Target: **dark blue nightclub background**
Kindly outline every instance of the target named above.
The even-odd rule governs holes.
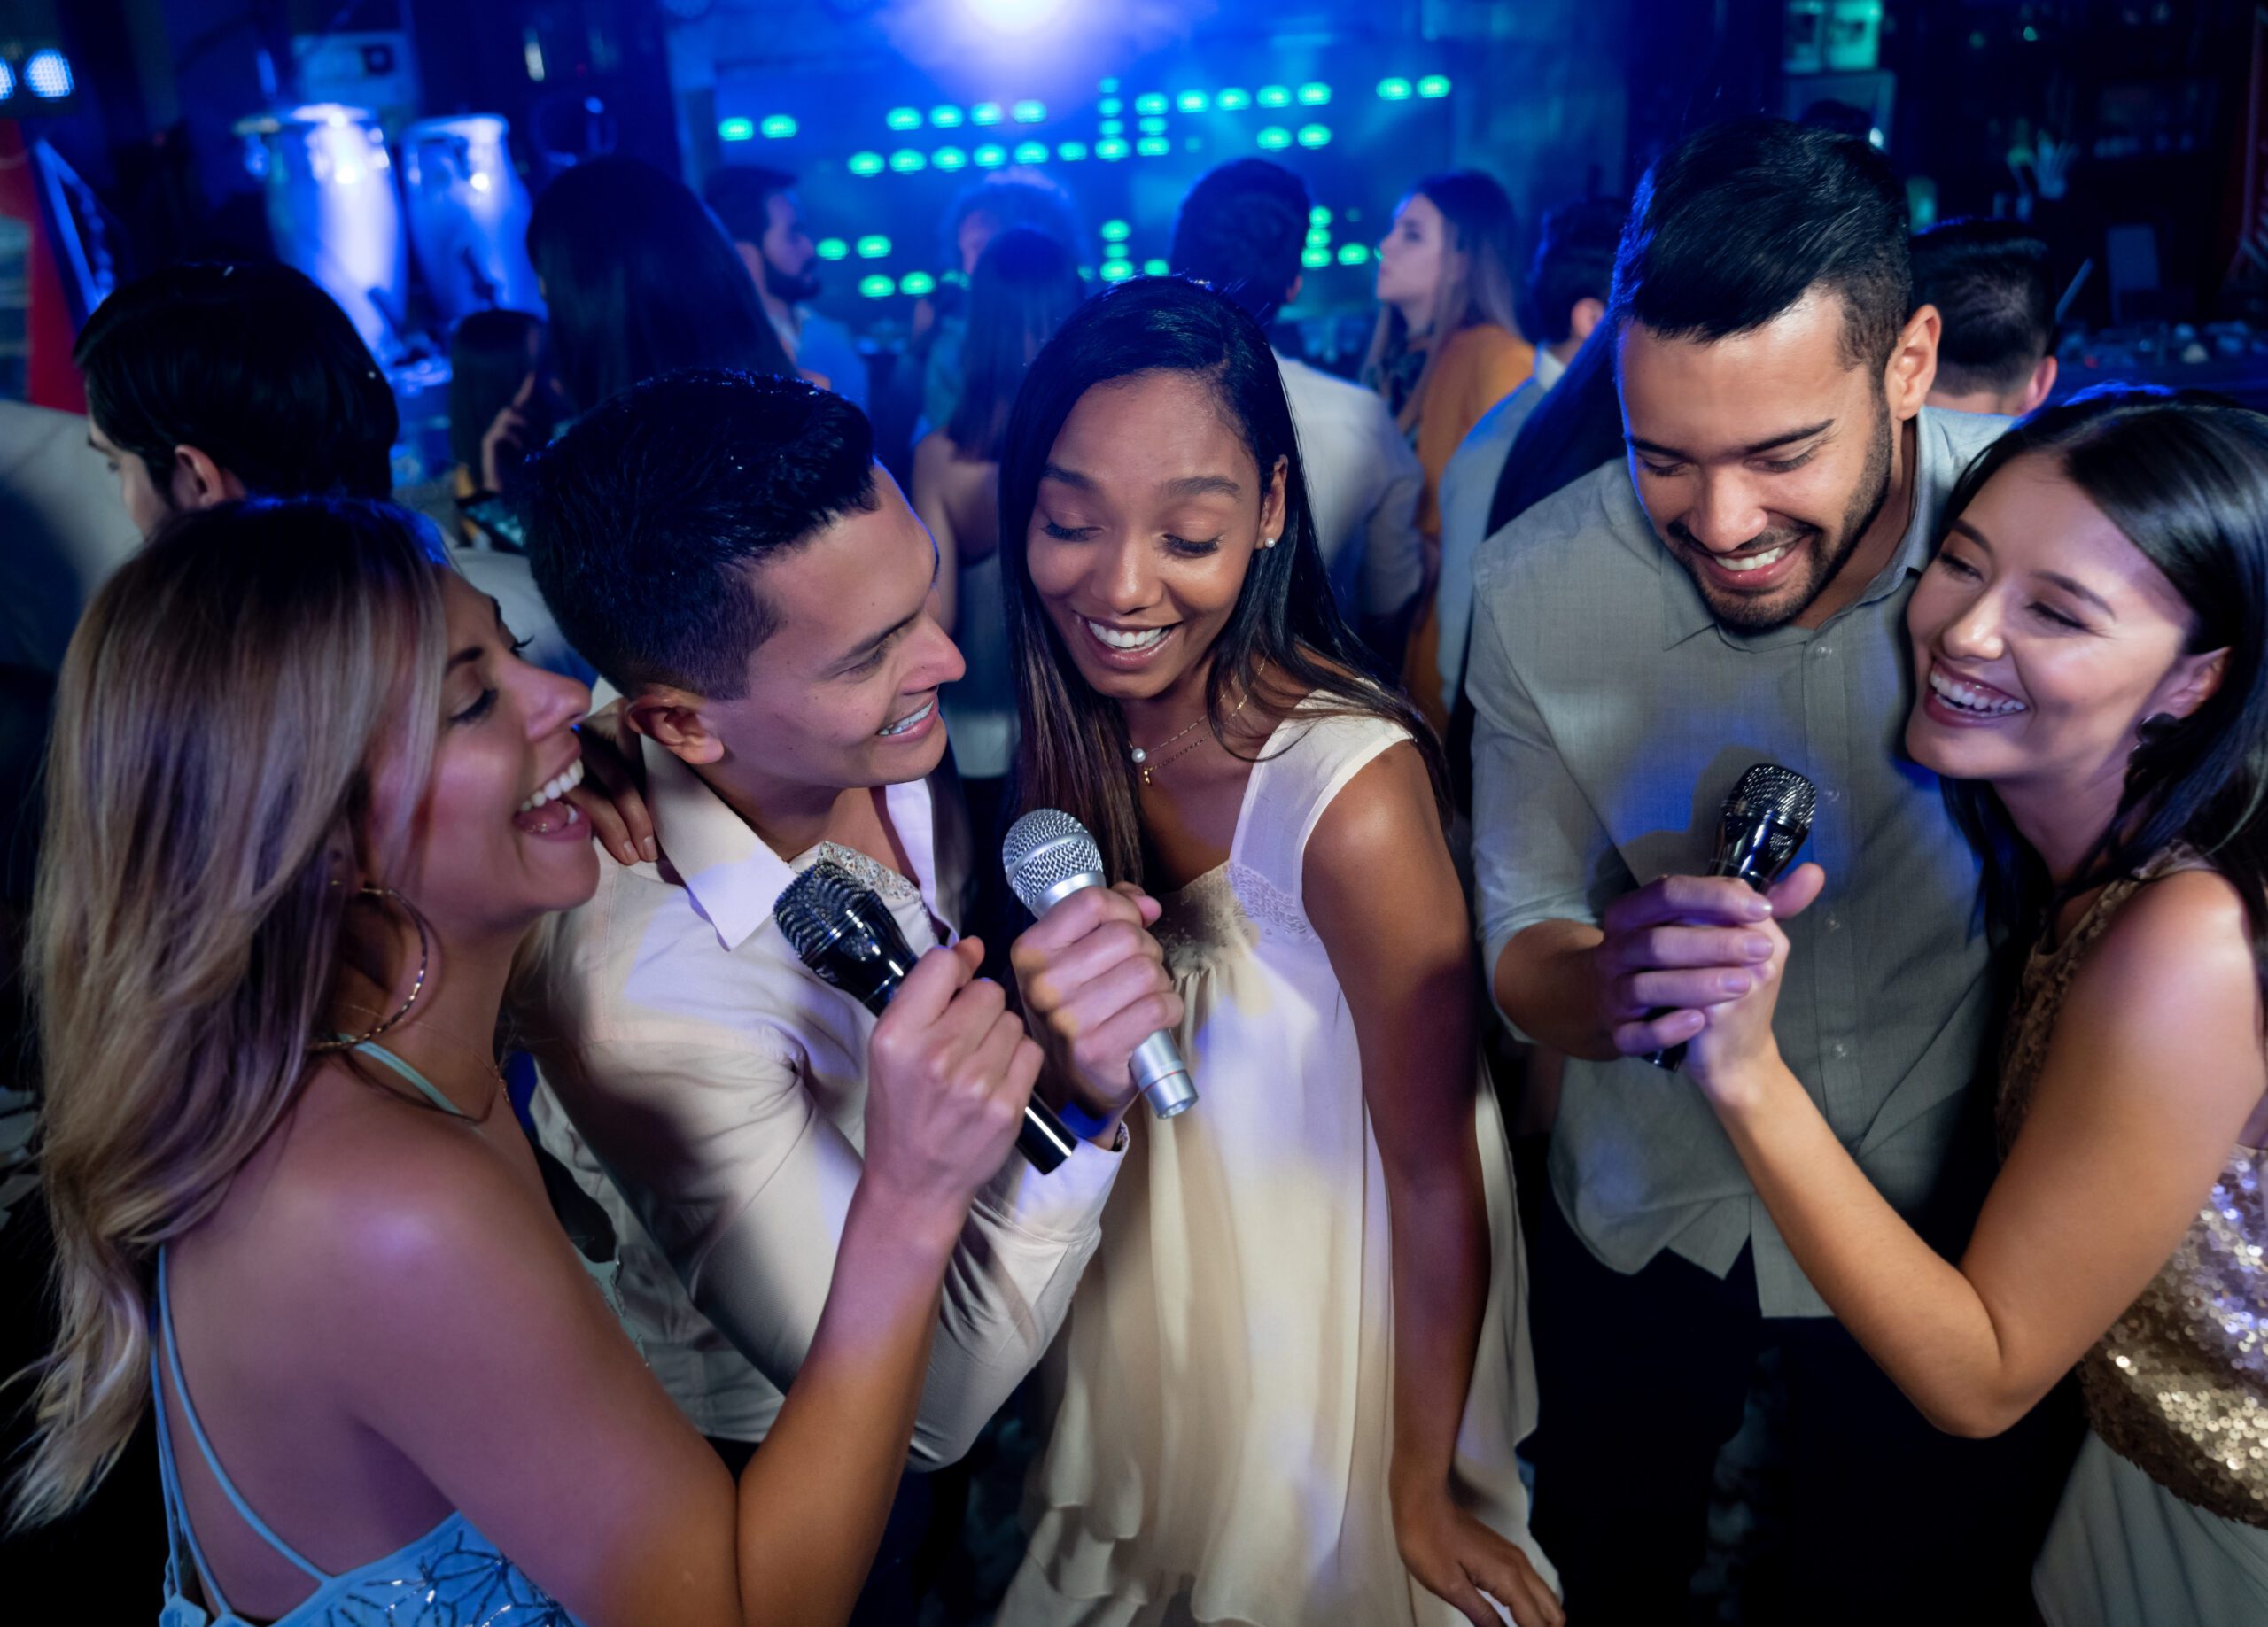
[[[464,300],[439,286],[415,190],[435,118],[501,114],[510,132],[498,157],[535,192],[561,165],[610,146],[676,170],[696,186],[720,163],[755,162],[795,171],[826,264],[821,308],[849,324],[886,368],[918,300],[953,271],[941,221],[961,188],[1010,165],[1044,168],[1078,199],[1091,275],[1110,280],[1162,267],[1174,204],[1194,176],[1225,158],[1262,153],[1296,166],[1317,198],[1306,286],[1283,338],[1323,365],[1351,368],[1371,311],[1371,249],[1410,181],[1451,163],[1487,167],[1507,184],[1526,231],[1555,204],[1627,190],[1668,140],[1711,117],[1840,103],[1908,174],[1916,224],[1964,213],[2026,213],[2052,241],[2067,283],[2066,376],[2192,368],[2199,380],[2249,391],[2268,359],[2234,323],[2256,315],[2264,278],[2260,32],[2251,8],[2231,0],[0,0],[0,105],[39,158],[74,306],[89,305],[110,282],[189,254],[335,255],[399,266],[365,326],[416,410]],[[376,184],[408,191],[408,219],[361,244],[353,214],[279,207],[263,176],[286,143],[347,139],[274,130],[274,117],[310,103],[369,110]],[[483,229],[515,237],[519,217],[501,214]],[[48,51],[36,95],[31,58]]]

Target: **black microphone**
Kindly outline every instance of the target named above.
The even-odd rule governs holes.
[[[1745,771],[1723,803],[1715,856],[1708,875],[1740,879],[1759,894],[1768,891],[1804,845],[1815,815],[1817,787],[1804,776],[1776,763],[1757,763]],[[1688,1048],[1684,1043],[1644,1056],[1645,1061],[1673,1071],[1681,1065]]]
[[[1077,890],[1107,885],[1098,845],[1091,833],[1074,817],[1053,808],[1026,812],[1008,831],[1003,842],[1003,863],[1011,888],[1035,918]],[[1198,1093],[1171,1034],[1161,1031],[1146,1039],[1130,1058],[1130,1070],[1155,1118],[1171,1119],[1195,1104]]]
[[[879,1018],[918,960],[883,901],[840,866],[822,859],[796,877],[774,903],[774,918],[800,958],[827,983],[850,994]],[[1052,1173],[1068,1158],[1076,1142],[1059,1118],[1036,1097],[1027,1103],[1016,1144],[1021,1154],[1042,1174]]]

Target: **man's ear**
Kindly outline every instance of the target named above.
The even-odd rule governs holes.
[[[765,264],[760,245],[744,241],[735,241],[734,246],[741,260],[761,291],[765,285]]]
[[[1884,374],[1884,388],[1893,423],[1902,423],[1916,415],[1924,404],[1935,381],[1942,326],[1940,313],[1933,305],[1922,305],[1909,318],[1898,336]]]
[[[1588,340],[1606,313],[1604,301],[1595,297],[1586,296],[1575,301],[1570,310],[1570,338],[1578,345]]]
[[[2032,412],[2044,404],[2053,391],[2059,372],[2058,360],[2053,353],[2044,357],[2035,368],[2016,409],[2015,415],[2021,416]]]
[[[1286,306],[1294,304],[1300,297],[1304,286],[1304,273],[1294,275],[1282,303]]]
[[[233,472],[221,467],[204,450],[187,443],[175,445],[167,489],[173,507],[178,513],[205,509],[226,501],[243,500],[249,490]]]
[[[666,686],[654,686],[625,701],[622,715],[633,732],[649,738],[685,763],[695,765],[716,763],[724,755],[724,742],[711,728],[703,712],[703,697]]]

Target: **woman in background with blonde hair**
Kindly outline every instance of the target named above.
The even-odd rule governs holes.
[[[973,1192],[1005,1159],[1039,1055],[997,996],[972,999],[971,956],[938,951],[913,970],[884,1021],[924,1071],[874,1069],[865,1161],[817,1337],[769,1439],[737,1484],[648,1372],[547,1204],[544,1180],[495,1068],[494,1033],[515,952],[541,918],[590,896],[598,863],[577,807],[583,686],[522,662],[493,604],[439,563],[414,516],[375,501],[307,499],[223,506],[180,519],[109,580],[73,639],[61,682],[34,924],[35,990],[46,1076],[43,1175],[55,1236],[58,1344],[40,1371],[35,1445],[14,1492],[15,1522],[33,1525],[73,1508],[111,1468],[154,1395],[168,1532],[167,1627],[408,1619],[432,1627],[843,1622],[874,1552],[908,1445],[945,1261]]]
[[[1532,375],[1534,350],[1519,334],[1514,313],[1513,211],[1503,187],[1487,174],[1463,169],[1422,178],[1397,207],[1393,224],[1378,249],[1377,294],[1380,308],[1364,370],[1364,380],[1382,395],[1417,451],[1425,477],[1417,519],[1425,546],[1425,570],[1405,662],[1405,685],[1437,732],[1446,732],[1449,722],[1435,665],[1439,631],[1433,600],[1440,566],[1439,484],[1450,457],[1480,418]]]

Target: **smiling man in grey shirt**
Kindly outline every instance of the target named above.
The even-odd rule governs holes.
[[[1937,313],[1912,308],[1902,187],[1864,143],[1771,120],[1705,129],[1660,161],[1640,192],[1619,252],[1612,305],[1629,456],[1582,479],[1487,540],[1479,559],[1470,687],[1476,709],[1474,825],[1482,933],[1499,1007],[1527,1036],[1569,1054],[1535,1268],[1535,1331],[1543,1421],[1537,1532],[1563,1567],[1570,1608],[1589,1620],[1675,1621],[1701,1553],[1713,1453],[1737,1427],[1756,1353],[1775,1346],[1790,1395],[1794,1620],[1948,1619],[1941,1579],[1971,1577],[1982,1619],[2022,1619],[2023,1577],[2047,1514],[2030,1437],[1982,1445],[1938,1437],[1840,1329],[1791,1259],[1705,1103],[1682,1079],[1635,1058],[1662,1042],[1649,1014],[1705,1004],[1747,983],[1756,899],[1736,881],[1706,879],[1722,798],[1751,763],[1780,762],[1821,788],[1808,856],[1826,867],[1828,892],[1788,929],[1802,946],[1775,1027],[1829,1120],[1886,1196],[1908,1215],[1948,1213],[1955,1244],[1976,1207],[1955,1168],[1992,1008],[1976,903],[1978,867],[1930,777],[1898,752],[1912,688],[1902,612],[1956,477],[2002,421],[1923,409],[1936,360]]]

